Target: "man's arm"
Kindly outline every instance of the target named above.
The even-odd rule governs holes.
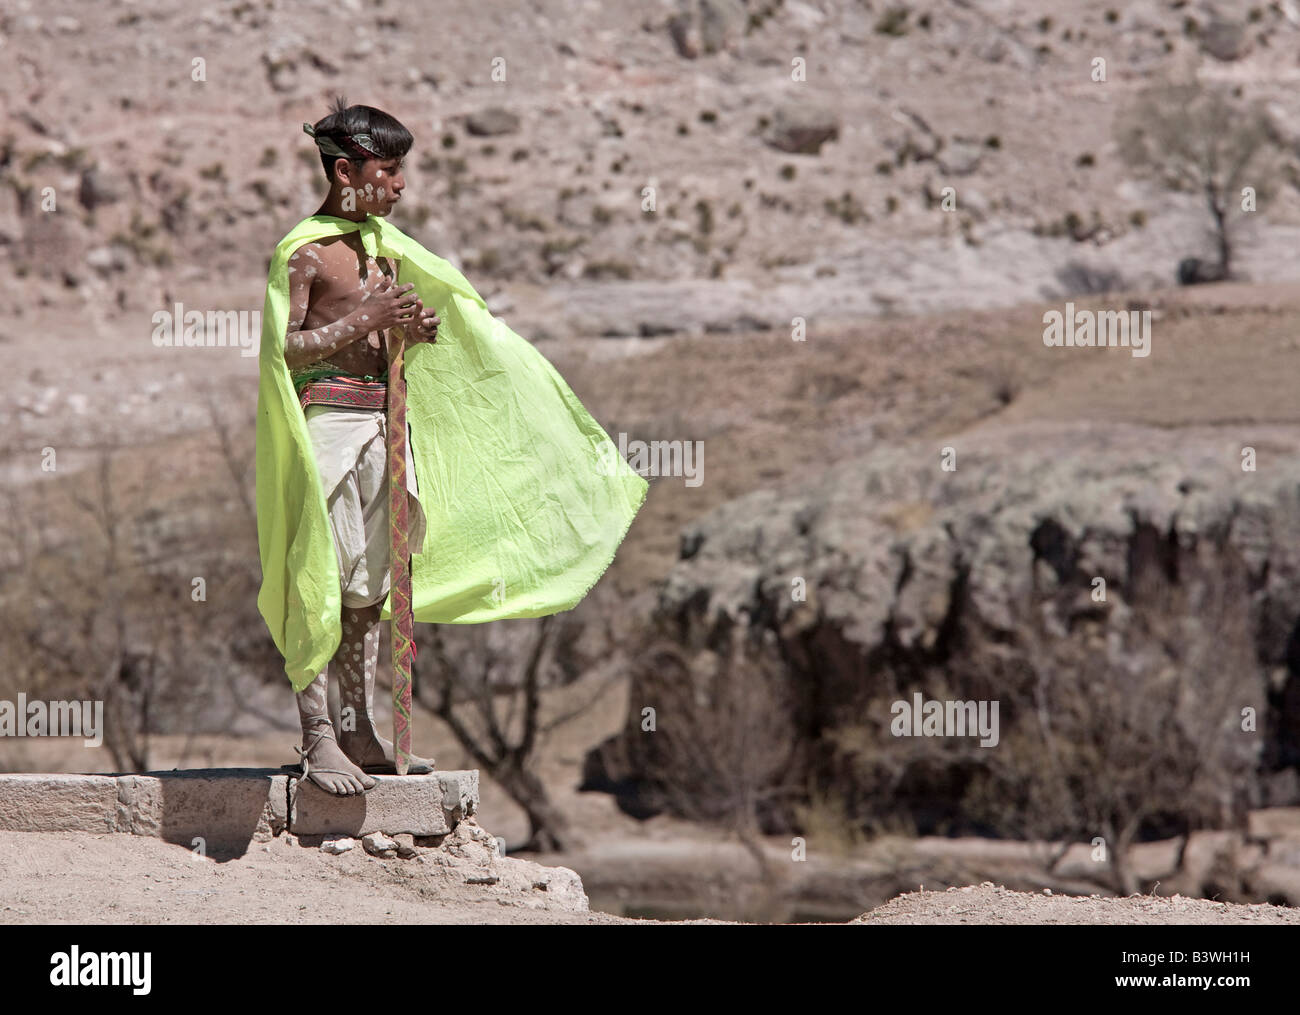
[[[354,310],[338,320],[309,331],[301,330],[307,315],[312,284],[319,272],[319,261],[312,257],[299,257],[296,253],[290,260],[288,267],[290,309],[285,342],[285,363],[292,370],[328,357],[352,342],[370,333],[415,320],[423,309],[411,283],[400,287],[393,284],[391,279],[379,272],[372,272],[364,282],[362,300]]]
[[[290,306],[284,353],[286,363],[292,370],[329,357],[365,332],[358,332],[360,307],[342,319],[309,331],[301,330],[306,317],[310,299],[311,286],[319,271],[318,262],[310,258],[300,258],[296,252],[288,265],[288,273]]]

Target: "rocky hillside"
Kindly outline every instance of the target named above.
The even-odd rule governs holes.
[[[770,327],[779,322],[1013,303],[1087,288],[1171,285],[1178,258],[1207,251],[1199,196],[1175,196],[1134,178],[1116,154],[1114,118],[1145,85],[1194,72],[1271,103],[1286,148],[1300,133],[1290,98],[1300,12],[1293,0],[1254,4],[1151,0],[1122,4],[947,0],[660,0],[632,7],[542,0],[524,11],[462,0],[415,8],[385,0],[220,0],[192,7],[147,0],[94,4],[13,0],[0,15],[0,90],[7,98],[0,138],[0,287],[18,317],[41,306],[137,312],[180,300],[194,307],[256,307],[269,245],[319,204],[323,184],[316,152],[298,124],[321,117],[335,92],[392,110],[416,133],[407,196],[393,218],[495,296],[530,336],[629,335]],[[1289,278],[1300,204],[1289,182],[1245,224],[1240,270],[1257,279]],[[34,308],[23,279],[50,277]]]
[[[9,501],[2,591],[22,682],[53,657],[78,674],[101,667],[103,604],[136,610],[122,673],[156,696],[152,722],[260,729],[293,710],[252,602],[258,576],[250,502],[257,359],[224,349],[156,349],[149,336],[157,309],[259,309],[271,245],[322,200],[320,161],[298,125],[322,117],[336,93],[391,110],[417,135],[397,224],[463,269],[499,315],[541,346],[614,437],[707,441],[707,477],[698,488],[660,478],[589,613],[579,664],[634,657],[626,729],[590,755],[587,785],[613,789],[635,813],[748,814],[764,829],[857,827],[1126,841],[1236,823],[1245,807],[1296,803],[1300,737],[1294,383],[1300,310],[1289,290],[1300,231],[1300,121],[1292,100],[1300,11],[1295,1],[655,0],[642,4],[227,0],[187,6],[152,0],[11,0],[0,15],[0,340],[16,369],[0,420],[11,437],[0,465]],[[1193,76],[1263,102],[1273,119],[1274,194],[1238,222],[1238,284],[1171,291],[1178,259],[1210,251],[1201,199],[1139,179],[1120,156],[1115,123],[1147,85]],[[1068,355],[1041,344],[1043,304],[1105,292],[1155,314],[1154,355]],[[893,707],[914,697],[999,703],[997,743],[892,735]],[[63,486],[103,448],[114,452],[112,482],[86,471],[75,514]],[[156,679],[143,621],[174,620]],[[182,612],[194,574],[213,576],[212,610]],[[58,449],[60,476],[39,467],[45,447]]]
[[[674,708],[693,700],[716,738],[745,739],[786,763],[751,770],[760,816],[770,830],[798,824],[791,799],[808,801],[813,785],[844,793],[848,820],[867,826],[907,814],[918,830],[1044,834],[1165,829],[1190,814],[1211,827],[1240,819],[1242,806],[1293,802],[1300,741],[1300,477],[1295,430],[1274,427],[1161,429],[1131,425],[1044,423],[983,427],[965,433],[880,447],[858,462],[840,462],[816,481],[762,490],[723,505],[683,531],[680,558],[660,591],[654,640],[629,696],[629,726],[588,758],[589,784],[623,790],[630,808],[679,808],[682,788],[726,798],[736,786],[712,787],[674,772],[673,736],[683,728]],[[1000,733],[985,741],[898,735],[893,705],[915,697],[1000,701]],[[790,720],[776,725],[728,696],[727,671],[741,650],[745,697],[772,694]],[[646,735],[641,709],[659,705],[661,733]],[[765,659],[774,663],[767,681],[757,676]]]

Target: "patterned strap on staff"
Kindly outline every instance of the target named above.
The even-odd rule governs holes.
[[[389,359],[387,464],[389,472],[391,621],[394,706],[394,756],[397,775],[406,775],[410,766],[411,742],[412,666],[416,651],[413,636],[413,608],[408,539],[409,527],[406,470],[407,459],[406,386],[402,371],[406,340],[405,329],[399,326],[390,337],[388,349]]]

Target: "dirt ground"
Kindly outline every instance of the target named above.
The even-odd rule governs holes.
[[[1300,909],[1263,904],[1243,905],[1180,897],[1133,896],[1128,898],[1080,897],[1016,892],[986,881],[983,885],[904,894],[852,921],[859,924],[1110,924],[1136,925],[1203,924],[1300,924]]]
[[[431,868],[422,860],[383,860],[356,850],[333,857],[316,848],[290,845],[285,836],[226,863],[196,857],[190,850],[147,837],[61,833],[5,833],[0,833],[0,846],[6,858],[0,881],[0,923],[264,923],[318,925],[322,923],[397,923],[500,924],[541,923],[584,924],[630,922],[604,913],[537,912],[492,895],[491,886],[468,886],[460,891],[433,891]]]
[[[186,848],[136,836],[0,832],[0,923],[150,924],[181,923],[318,925],[322,923],[483,924],[544,924],[599,925],[658,923],[710,924],[731,922],[714,920],[654,921],[623,918],[600,912],[581,913],[528,909],[485,886],[469,885],[454,890],[435,884],[427,859],[383,860],[355,850],[337,857],[281,839],[256,847],[242,858],[223,863],[197,858]],[[907,893],[849,923],[863,924],[1300,924],[1300,911],[1286,907],[1229,904],[1181,898],[1078,898],[1014,892],[987,882],[980,886]]]
[[[579,343],[552,343],[549,354],[599,417],[627,422],[627,430],[659,430],[663,391],[672,388],[678,408],[669,430],[709,439],[708,482],[697,489],[659,479],[605,580],[625,596],[641,595],[672,565],[682,524],[718,502],[858,455],[883,440],[957,434],[989,425],[1090,418],[1164,426],[1248,424],[1294,425],[1297,419],[1286,364],[1300,353],[1293,331],[1300,307],[1294,287],[1229,284],[1155,296],[1155,353],[1147,360],[1093,350],[1049,350],[1040,341],[1042,306],[1029,305],[1005,311],[847,324],[803,345],[760,335],[719,335],[581,347]],[[543,864],[561,863],[580,872],[594,901],[615,910],[619,880],[637,876],[629,895],[697,897],[703,871],[751,869],[739,847],[721,832],[663,818],[641,823],[620,812],[608,795],[576,792],[585,753],[626,721],[626,682],[602,689],[603,673],[594,673],[544,696],[545,715],[558,715],[599,694],[594,706],[547,738],[539,753],[539,773],[586,843],[563,858],[533,857]],[[205,468],[220,470],[213,436],[168,415],[154,402],[157,443],[119,451],[119,495],[129,502],[136,488],[165,514],[181,519],[213,496],[201,480]],[[151,767],[273,766],[293,762],[293,714],[290,697],[270,681],[257,707],[282,721],[282,728],[245,736],[154,737]],[[30,771],[113,771],[107,751],[60,754],[66,742],[6,744],[2,767]],[[921,883],[966,884],[1004,876],[1003,870],[937,870],[913,858],[883,872],[896,880],[889,895],[858,898],[861,912]],[[485,776],[480,819],[514,853],[528,833],[524,814]],[[436,755],[440,769],[475,767],[435,716],[416,714],[417,747]],[[229,376],[208,378],[233,396],[220,407],[227,419],[251,417],[250,364],[240,362]],[[18,415],[30,438],[34,424],[46,428],[41,441],[78,438],[74,419]],[[139,365],[129,353],[98,350],[104,369],[133,372]],[[682,855],[663,861],[654,884],[639,875],[670,844]],[[725,887],[696,911],[731,916]],[[834,919],[849,919],[842,897],[831,912]],[[686,886],[680,872],[694,865],[698,875]],[[58,531],[56,509],[42,517]]]
[[[913,24],[897,36],[878,29],[879,5],[782,4],[732,52],[688,62],[669,45],[669,6],[535,4],[536,14],[503,19],[494,4],[448,2],[444,12],[475,44],[448,49],[427,69],[424,36],[392,17],[344,33],[313,4],[218,4],[198,17],[154,0],[93,8],[60,0],[0,14],[0,93],[23,97],[0,120],[0,237],[13,273],[0,272],[1,341],[14,365],[8,399],[0,400],[0,490],[12,499],[0,529],[0,594],[16,551],[47,530],[55,544],[98,523],[70,506],[69,487],[99,503],[94,470],[101,452],[113,454],[113,503],[144,530],[136,564],[236,572],[254,556],[252,459],[258,360],[234,348],[157,348],[149,338],[157,308],[260,308],[269,245],[320,201],[319,163],[296,127],[340,91],[389,105],[418,130],[409,213],[393,221],[457,265],[548,358],[611,435],[706,441],[706,483],[658,479],[605,579],[632,618],[677,557],[682,526],[725,501],[768,485],[799,482],[886,443],[922,436],[946,439],[989,425],[1089,419],[1161,426],[1294,425],[1300,291],[1289,282],[1300,197],[1289,187],[1239,247],[1246,283],[1168,290],[1177,256],[1197,251],[1203,211],[1131,177],[1112,151],[1111,116],[1137,88],[1201,47],[1179,5],[1139,5],[1116,13],[1076,0],[1005,2],[990,14],[961,4],[913,3]],[[418,863],[274,845],[220,865],[148,838],[0,834],[0,921],[368,922],[633,923],[607,913],[540,912],[509,905],[479,886],[434,891]],[[617,885],[690,893],[715,878],[701,908],[722,914],[730,884],[717,873],[749,874],[745,853],[722,832],[666,818],[635,822],[606,795],[576,792],[584,754],[627,719],[623,683],[539,748],[538,772],[585,842],[540,863],[573,865],[595,899]],[[1296,910],[1173,899],[1064,898],[985,887],[911,893],[918,883],[977,884],[995,873],[918,858],[911,843],[896,860],[820,857],[814,862],[907,894],[868,910],[860,922],[1296,922]],[[1079,307],[1153,307],[1153,354],[1044,347],[1042,314],[1074,291],[1054,271],[1072,260],[1118,275],[1134,291],[1075,297]],[[294,710],[282,679],[273,673],[252,702],[265,719],[252,736],[155,737],[150,766],[279,765],[292,760]],[[815,52],[810,80],[838,113],[843,136],[815,156],[783,153],[760,142],[756,125],[778,109],[790,46]],[[1271,98],[1293,137],[1294,21],[1280,5],[1258,5],[1272,38],[1239,61],[1201,68]],[[894,157],[925,136],[903,110],[919,112],[951,147],[968,131],[979,155],[960,176],[962,215],[941,213],[926,195],[950,174],[932,158]],[[108,753],[6,743],[0,770],[113,771]],[[513,851],[528,833],[523,813],[485,774],[480,820]],[[419,711],[416,743],[445,769],[473,766],[443,725]],[[499,101],[523,117],[515,135],[473,138],[460,120]],[[597,338],[606,313],[636,324],[673,324],[673,338]],[[530,55],[512,62],[511,91],[484,77],[488,46]],[[600,674],[545,696],[548,717],[594,693]],[[1077,75],[1096,51],[1113,52],[1114,77],[1104,89]],[[205,52],[213,82],[198,89],[184,62],[155,55]],[[1107,228],[1082,241],[1051,231],[1073,215]],[[60,192],[59,216],[22,207],[47,184]],[[640,209],[641,185],[659,183],[663,208],[651,225]],[[100,174],[99,198],[78,209],[87,171]],[[161,594],[143,605],[187,634]],[[787,324],[795,310],[810,323],[806,341],[792,341]],[[42,468],[47,448],[57,450],[58,476]],[[58,266],[52,280],[30,274],[32,264]],[[360,69],[381,67],[362,95]],[[366,61],[374,44],[395,56]]]

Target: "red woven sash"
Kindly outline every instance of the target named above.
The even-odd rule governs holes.
[[[387,409],[387,384],[383,381],[369,381],[341,375],[316,380],[306,385],[300,395],[300,403],[304,411],[311,404],[329,405],[348,408]]]

